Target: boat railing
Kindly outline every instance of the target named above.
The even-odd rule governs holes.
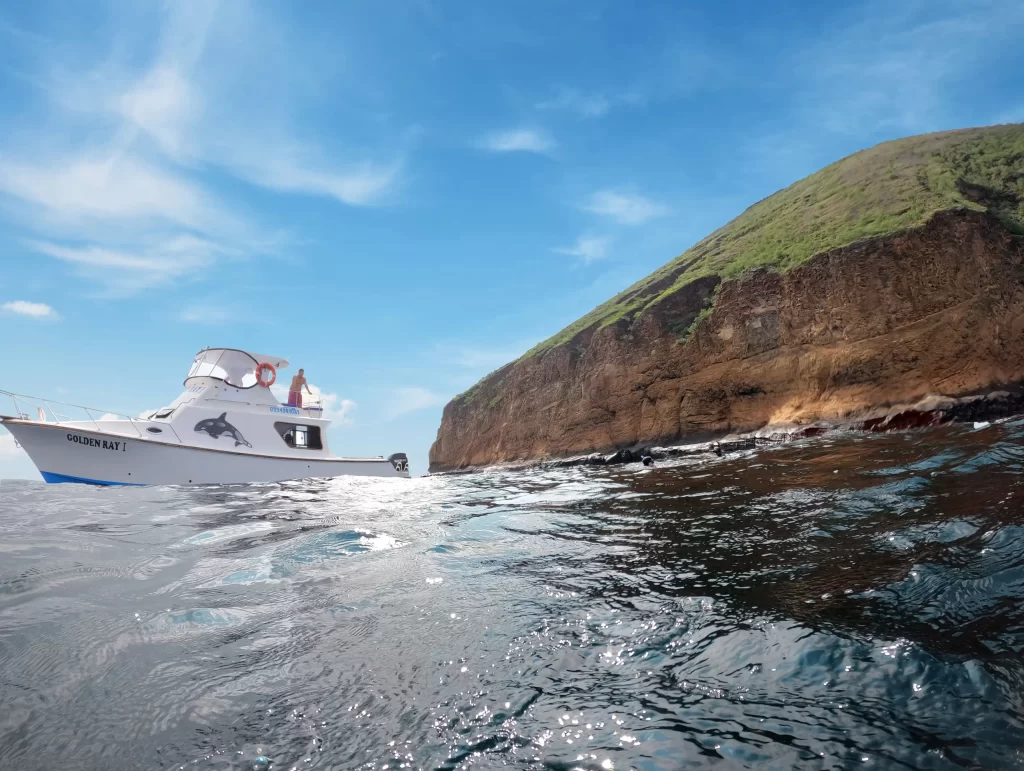
[[[295,407],[307,413],[309,417],[317,417],[312,414],[317,412],[321,416],[324,410],[322,394],[317,390],[312,394],[303,393],[302,407],[298,408],[297,405],[289,404],[289,393],[287,389],[277,388],[271,388],[271,392],[279,401],[282,406],[290,406]]]
[[[74,423],[91,422],[98,432],[106,433],[99,421],[112,420],[127,420],[141,439],[150,439],[142,432],[146,426],[154,421],[117,412],[40,397],[14,393],[0,389],[0,395],[9,398],[13,404],[18,418],[59,425]],[[161,429],[169,428],[179,444],[184,444],[169,423],[159,422]],[[87,416],[83,419],[54,409],[55,404],[63,410],[76,410],[82,415]],[[34,410],[34,415],[28,410]]]

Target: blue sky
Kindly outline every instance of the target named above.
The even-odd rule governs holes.
[[[332,449],[343,454],[407,452],[421,474],[446,400],[657,267],[756,201],[834,160],[882,140],[934,130],[1024,120],[1024,2],[1003,0],[818,3],[544,2],[482,3],[469,0],[273,3],[199,1],[158,3],[7,3],[0,19],[0,387],[134,414],[172,401],[194,353],[207,345],[245,348],[288,357],[332,399]],[[5,433],[0,436],[0,477],[39,476]]]

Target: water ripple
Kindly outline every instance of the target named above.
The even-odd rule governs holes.
[[[20,769],[461,769],[503,766],[541,769],[661,769],[723,767],[1007,768],[1024,766],[1024,488],[1024,420],[975,429],[951,428],[886,436],[835,435],[754,453],[633,467],[517,471],[409,480],[322,480],[246,486],[107,490],[4,482],[0,494],[0,765]]]

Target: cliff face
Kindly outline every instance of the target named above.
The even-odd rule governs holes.
[[[824,252],[785,273],[760,267],[723,282],[716,274],[696,277],[639,313],[602,325],[589,324],[549,349],[506,366],[446,406],[430,459],[434,471],[600,450],[786,424],[842,419],[890,405],[913,403],[930,394],[958,395],[1024,381],[1024,241],[1011,233],[994,214],[959,209],[935,214],[922,226]],[[656,281],[645,288],[662,292]]]

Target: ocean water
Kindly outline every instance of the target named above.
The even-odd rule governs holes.
[[[106,489],[9,481],[0,485],[0,769],[488,769],[871,768],[1024,768],[1024,421],[981,428],[964,427],[878,436],[838,435],[729,456],[643,466],[487,473],[406,480],[334,480],[251,486]]]

